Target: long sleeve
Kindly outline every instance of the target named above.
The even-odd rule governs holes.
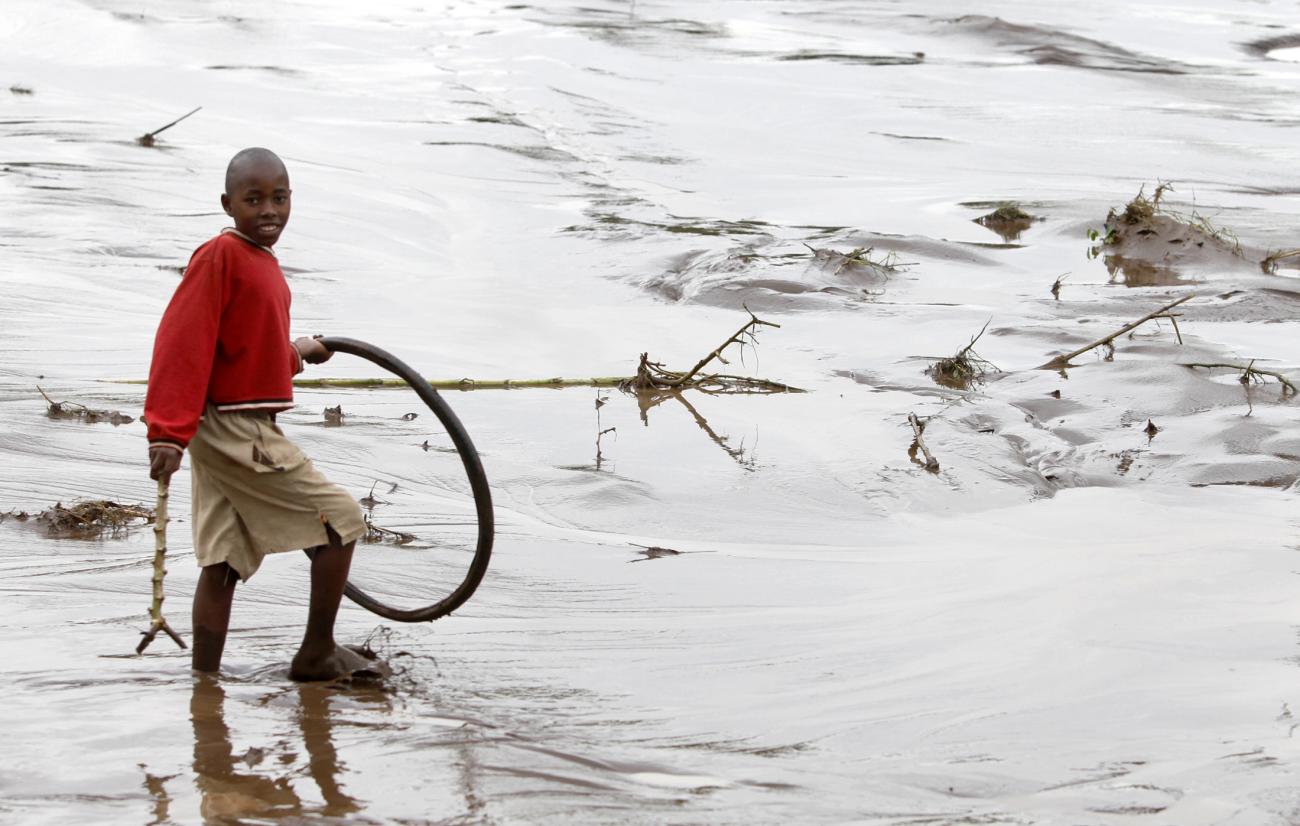
[[[217,348],[222,316],[226,306],[227,281],[222,256],[214,247],[208,246],[199,250],[192,259],[161,320],[155,340],[145,406],[149,442],[184,449],[197,430],[205,406]]]

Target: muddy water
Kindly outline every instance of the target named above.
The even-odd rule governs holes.
[[[388,628],[349,605],[339,623],[347,641],[372,640],[400,672],[384,688],[295,687],[284,676],[305,612],[306,567],[293,555],[273,560],[239,596],[223,678],[198,682],[165,640],[130,658],[146,605],[151,535],[54,540],[30,522],[0,521],[6,697],[0,712],[12,757],[0,770],[0,820],[25,823],[360,822],[455,823],[1293,823],[1300,815],[1295,571],[1296,407],[1274,384],[1179,363],[1248,363],[1285,373],[1296,366],[1296,269],[1264,275],[1257,258],[1296,245],[1298,32],[1288,8],[1266,3],[766,3],[400,4],[16,0],[0,20],[0,510],[32,511],[88,497],[150,503],[142,427],[47,417],[38,392],[139,417],[142,387],[105,381],[145,375],[154,324],[192,247],[220,227],[220,171],[233,150],[254,143],[280,150],[293,172],[296,212],[279,250],[294,287],[296,329],[374,340],[437,378],[627,375],[641,352],[683,368],[717,345],[752,310],[780,324],[732,366],[808,389],[806,395],[671,397],[643,412],[633,397],[592,390],[481,392],[451,397],[481,448],[498,501],[499,548],[485,587],[461,613],[433,625]],[[473,541],[472,510],[447,440],[404,392],[307,391],[284,421],[292,436],[359,497],[374,489],[376,523],[417,536],[411,545],[363,547],[357,582],[400,603],[416,605]],[[1168,256],[1147,239],[1088,254],[1109,210],[1165,180],[1167,209],[1234,234]],[[1178,321],[1151,323],[1059,371],[1035,368],[1194,290]],[[938,386],[923,371],[967,343],[989,321],[975,348],[993,371],[967,391]],[[184,520],[172,527],[171,618],[182,631],[195,574]],[[1011,199],[1036,219],[1002,234],[973,221]],[[925,418],[937,475],[910,460],[909,411]],[[200,104],[204,109],[145,149],[133,139]],[[366,376],[373,371],[341,355],[316,375]],[[171,509],[185,520],[189,506],[183,473]],[[322,409],[342,404],[343,426],[323,427]]]

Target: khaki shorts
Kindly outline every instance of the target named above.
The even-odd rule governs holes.
[[[328,544],[327,524],[345,544],[361,537],[366,529],[359,504],[346,491],[324,478],[300,449],[286,438],[269,413],[222,413],[209,406],[190,445],[193,499],[193,539],[198,564],[203,567],[225,562],[245,581],[255,573],[266,554],[309,548]]]

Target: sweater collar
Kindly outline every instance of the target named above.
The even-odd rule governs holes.
[[[231,227],[221,229],[221,234],[230,234],[236,236],[254,246],[268,253],[274,258],[278,258],[273,249],[257,242],[253,239],[235,228]]]

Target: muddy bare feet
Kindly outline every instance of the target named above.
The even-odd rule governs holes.
[[[364,654],[354,647],[336,646],[334,651],[323,657],[314,657],[300,651],[291,664],[290,678],[297,681],[324,681],[350,677],[362,677],[374,679],[389,676],[390,670],[383,662]]]

